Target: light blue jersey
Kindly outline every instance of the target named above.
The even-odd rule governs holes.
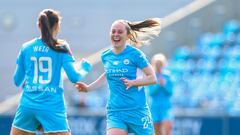
[[[134,133],[137,135],[146,135],[153,134],[153,125],[151,116],[150,111],[146,102],[144,87],[140,87],[132,86],[127,91],[124,82],[119,78],[123,77],[129,80],[135,80],[137,77],[137,68],[142,69],[150,65],[145,55],[138,49],[127,44],[126,47],[121,53],[117,54],[113,53],[112,49],[105,50],[102,55],[102,61],[104,66],[106,78],[107,78],[108,84],[110,90],[110,94],[108,99],[107,108],[107,129],[116,128],[125,130],[129,133]]]
[[[74,59],[70,53],[70,49],[67,44],[62,46],[69,50],[69,53],[63,53],[57,52],[51,49],[40,39],[33,39],[23,45],[19,53],[17,60],[17,66],[16,70],[14,74],[14,82],[16,86],[20,86],[23,82],[23,93],[12,126],[16,128],[27,132],[36,133],[38,127],[42,127],[44,129],[44,133],[69,132],[70,130],[67,118],[64,99],[63,90],[62,74],[61,73],[62,69],[64,69],[70,81],[74,83],[81,80],[91,69],[91,65],[86,61],[82,61],[81,64],[82,70],[81,68],[80,72],[76,71],[73,65]]]
[[[171,97],[173,93],[173,85],[169,73],[165,71],[165,72],[157,74],[156,73],[157,79],[157,83],[153,85],[148,86],[149,96],[150,94],[151,99],[150,108],[154,123],[155,122],[160,122],[164,120],[172,118],[170,110],[172,106],[171,99]],[[158,83],[159,82],[159,78],[164,78],[165,80],[165,84],[166,85],[162,86]]]
[[[21,84],[24,80],[24,90],[20,102],[20,106],[36,109],[53,111],[58,112],[65,112],[65,107],[63,91],[63,87],[62,76],[61,72],[63,67],[66,72],[66,67],[71,67],[74,60],[73,56],[67,53],[60,53],[55,51],[51,49],[40,39],[37,38],[25,43],[24,43],[19,53],[17,60],[17,68],[14,75],[14,81],[17,86]],[[76,73],[70,73],[67,71],[68,76],[72,82],[76,82],[80,80],[81,76]]]
[[[138,87],[134,86],[127,90],[125,85],[123,81],[120,80],[121,76],[127,79],[132,80],[136,79],[137,75],[137,70],[138,68],[142,69],[148,66],[150,64],[149,63],[145,55],[138,49],[129,45],[126,45],[126,47],[121,53],[117,54],[113,53],[112,49],[109,49],[102,53],[102,63],[103,63],[110,91],[110,98],[109,96],[107,107],[108,111],[130,110],[132,110],[142,108],[146,108],[147,106],[144,89],[144,87]]]

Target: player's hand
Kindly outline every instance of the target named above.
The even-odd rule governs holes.
[[[92,67],[91,63],[87,60],[83,58],[84,59],[81,59],[80,63],[81,61],[81,68],[87,72],[90,72],[92,68]]]
[[[76,84],[75,82],[75,86],[74,84],[75,88],[77,88],[79,92],[88,92],[88,85],[82,82],[77,82]]]
[[[131,87],[133,86],[133,81],[131,80],[129,80],[123,77],[121,77],[120,80],[122,80],[124,83],[126,87],[126,91],[127,90]]]

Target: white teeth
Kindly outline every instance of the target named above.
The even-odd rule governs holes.
[[[113,37],[114,42],[115,41],[119,41],[121,39],[118,37]]]

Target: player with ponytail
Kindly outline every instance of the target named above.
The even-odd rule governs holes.
[[[100,84],[106,80],[108,83],[110,94],[108,98],[107,107],[107,135],[128,135],[128,133],[134,133],[137,135],[149,135],[154,134],[153,124],[150,111],[146,101],[144,86],[156,83],[156,78],[155,73],[152,67],[146,57],[144,53],[136,47],[149,43],[149,39],[153,36],[159,34],[160,30],[160,19],[156,18],[153,18],[142,21],[136,22],[132,22],[125,20],[118,20],[114,22],[111,27],[110,34],[111,43],[112,47],[103,52],[101,57],[105,72],[95,81],[88,85],[82,82],[75,85],[79,90],[87,92],[100,86]],[[137,78],[137,69],[143,70],[141,71],[146,75],[140,78]]]
[[[91,68],[91,64],[84,60],[81,63],[82,68],[79,72],[74,68],[73,64],[75,60],[71,53],[70,48],[66,41],[57,38],[58,32],[59,34],[61,17],[58,11],[50,9],[46,9],[39,13],[38,24],[41,34],[39,38],[35,38],[23,44],[21,49],[17,58],[17,66],[14,75],[14,82],[16,86],[23,86],[23,91],[17,111],[11,129],[11,135],[34,135],[39,127],[43,128],[44,134],[55,135],[71,135],[67,119],[64,97],[63,83],[61,71],[64,69],[70,81],[75,83],[81,80]]]

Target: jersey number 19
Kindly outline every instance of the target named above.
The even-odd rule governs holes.
[[[41,57],[37,58],[33,56],[31,57],[31,61],[35,62],[34,63],[34,74],[33,83],[47,84],[51,81],[52,75],[52,59],[49,57]],[[46,73],[47,73],[47,78],[43,79],[43,76],[39,74],[39,72]],[[46,64],[48,65],[44,66],[44,62],[48,63]]]

